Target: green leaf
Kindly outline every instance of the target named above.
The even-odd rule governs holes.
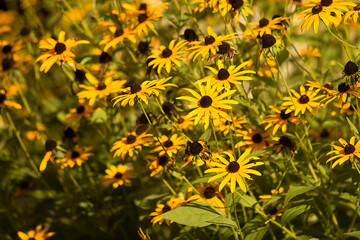
[[[91,118],[91,122],[96,123],[103,123],[107,122],[108,119],[107,114],[104,110],[104,109],[101,108],[98,112],[97,110],[95,113],[94,112]]]
[[[286,210],[282,216],[281,219],[281,224],[284,225],[291,221],[294,218],[306,211],[309,207],[310,206],[304,205],[300,205]]]
[[[350,127],[354,133],[357,139],[359,139],[359,134],[358,130],[347,116],[346,118],[347,120],[350,126]]]
[[[269,228],[260,228],[262,229],[257,229],[257,231],[249,234],[245,237],[245,240],[261,240],[264,236],[268,229]]]
[[[352,232],[342,234],[346,236],[344,237],[353,237],[360,238],[360,231],[356,231]]]
[[[257,200],[253,198],[252,197],[247,195],[243,195],[243,198],[245,198],[240,200],[240,204],[244,206],[245,207],[247,207],[252,208],[256,203],[257,205]]]
[[[314,189],[314,187],[302,186],[298,186],[290,189],[287,193],[284,200],[284,205],[287,205],[291,199],[292,199],[297,196],[305,193]]]
[[[231,226],[236,227],[236,224],[232,220],[223,217],[214,210],[207,205],[202,203],[192,202],[176,208],[159,216],[163,217],[165,219],[171,220],[177,223],[188,226],[197,227],[204,227],[213,224],[218,225]]]
[[[212,134],[211,129],[207,129],[200,137],[199,139],[202,139],[206,141],[209,141]]]

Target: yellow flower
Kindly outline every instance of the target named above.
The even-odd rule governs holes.
[[[271,192],[271,195],[266,194],[264,195],[260,195],[259,198],[262,199],[271,199],[272,197],[280,194],[283,193],[284,189],[285,188],[281,187],[278,190],[274,189],[273,189],[269,192]]]
[[[337,98],[339,99],[338,104],[340,108],[344,102],[345,103],[347,100],[349,96],[354,96],[358,98],[360,98],[360,96],[358,92],[356,91],[360,85],[358,82],[354,87],[354,85],[350,86],[345,82],[338,84],[338,90],[336,90],[334,89],[329,91],[329,95],[331,95],[324,100],[326,100],[325,105]]]
[[[320,103],[316,101],[324,97],[322,96],[324,95],[316,96],[320,90],[320,89],[313,91],[314,87],[310,87],[306,92],[304,85],[300,86],[300,94],[296,92],[296,91],[292,89],[290,90],[293,96],[285,97],[283,98],[284,102],[281,106],[290,106],[285,113],[286,114],[292,111],[295,111],[295,116],[296,116],[301,112],[303,115],[307,109],[308,110],[314,115],[315,115],[313,108],[320,107]]]
[[[140,85],[137,83],[133,83],[127,88],[120,90],[125,93],[121,95],[114,98],[112,99],[115,100],[114,105],[115,105],[119,102],[121,102],[121,106],[125,106],[128,104],[132,107],[135,103],[135,99],[140,100],[148,104],[148,100],[147,99],[150,95],[155,94],[157,97],[159,94],[159,90],[165,90],[166,87],[168,87],[172,86],[177,87],[177,85],[170,83],[165,83],[173,77],[169,77],[167,78],[163,78],[158,80],[146,81],[145,81]]]
[[[243,34],[245,38],[249,37],[253,38],[254,37],[261,37],[265,34],[271,34],[273,30],[283,30],[284,28],[281,24],[281,22],[290,19],[286,17],[280,17],[269,20],[266,18],[261,18],[258,23],[252,22],[248,24],[254,26],[254,28],[252,29],[246,29]]]
[[[151,153],[158,152],[159,152],[160,155],[169,155],[169,157],[172,157],[176,155],[181,147],[186,143],[184,139],[176,134],[172,134],[170,138],[168,136],[164,135],[159,138],[161,139],[159,139],[162,144],[162,147],[158,141],[156,141],[156,143],[157,147],[151,151]],[[164,147],[166,151],[166,154],[163,148]]]
[[[41,55],[41,56],[36,59],[36,61],[44,61],[40,67],[40,71],[48,72],[51,67],[58,59],[61,63],[66,62],[72,67],[74,71],[76,71],[74,59],[75,55],[71,50],[74,47],[81,44],[88,44],[89,42],[85,40],[76,41],[72,39],[65,40],[65,31],[60,31],[57,41],[52,38],[48,38],[45,42],[45,40],[40,41],[40,45],[39,48],[48,50]]]
[[[179,41],[179,42],[175,44],[175,40],[172,40],[169,45],[169,47],[164,46],[160,46],[160,50],[154,49],[152,51],[152,55],[151,55],[146,59],[151,60],[148,64],[148,66],[152,66],[152,68],[157,68],[157,71],[159,75],[164,65],[165,67],[167,72],[170,73],[171,68],[171,64],[172,62],[176,64],[179,68],[181,66],[181,62],[179,60],[183,61],[186,59],[180,55],[184,53],[184,51],[180,50],[180,49],[184,47],[187,43],[185,40]]]
[[[22,106],[19,104],[8,100],[8,97],[14,94],[10,91],[7,91],[3,88],[1,88],[0,91],[0,107],[4,108],[6,106],[18,109],[22,109]]]
[[[109,31],[113,34],[106,34],[103,39],[103,40],[100,41],[99,45],[104,45],[105,43],[104,51],[106,52],[109,48],[114,47],[121,42],[122,42],[126,39],[128,39],[132,42],[135,43],[136,41],[135,35],[131,29],[127,27],[123,28],[119,26],[117,28],[115,25],[109,27]]]
[[[150,161],[147,166],[149,169],[150,170],[152,171],[150,175],[151,177],[155,175],[160,172],[167,167],[172,164],[172,162],[167,155],[161,155],[157,157],[150,155],[145,157]]]
[[[217,63],[218,69],[217,71],[215,68],[209,67],[205,67],[207,68],[215,75],[206,77],[200,80],[200,82],[205,82],[209,79],[210,79],[212,87],[216,88],[218,92],[219,91],[223,88],[225,88],[225,90],[229,90],[231,88],[230,83],[234,84],[234,85],[242,83],[240,82],[246,80],[250,80],[254,79],[248,76],[244,76],[246,75],[244,74],[255,73],[254,71],[250,70],[246,70],[240,71],[240,69],[244,68],[248,63],[249,62],[245,62],[237,66],[233,65],[229,66],[231,67],[226,68],[222,62],[219,59]]]
[[[123,86],[126,82],[126,80],[123,80],[113,81],[112,77],[107,77],[104,81],[100,82],[92,75],[90,73],[86,73],[86,77],[88,80],[92,85],[93,86],[89,86],[82,84],[78,86],[84,89],[85,89],[77,94],[80,99],[89,99],[89,104],[90,106],[94,105],[95,102],[97,98],[103,99],[112,93],[118,92],[122,90]]]
[[[254,156],[248,157],[252,149],[246,149],[244,153],[236,161],[233,155],[227,152],[223,152],[229,157],[229,161],[223,157],[219,157],[220,163],[213,163],[212,166],[216,166],[205,171],[205,173],[214,173],[218,174],[209,179],[208,182],[211,182],[219,178],[225,177],[221,182],[219,189],[220,192],[226,185],[226,184],[230,182],[230,189],[232,193],[234,192],[236,187],[236,182],[240,186],[241,190],[245,192],[247,191],[245,183],[243,178],[250,180],[252,180],[250,173],[261,177],[261,173],[256,170],[250,169],[256,166],[265,164],[261,162],[250,163],[250,159],[251,160],[260,158]]]
[[[42,172],[46,169],[48,161],[51,161],[54,165],[54,159],[55,157],[54,150],[56,151],[57,144],[55,140],[51,139],[47,139],[45,145],[46,153],[43,158],[40,164],[39,170]]]
[[[130,178],[134,178],[133,168],[129,165],[124,165],[120,164],[116,166],[111,164],[110,168],[109,168],[105,170],[106,176],[104,176],[105,184],[112,184],[113,188],[116,188],[125,184],[127,184],[127,185],[131,183]]]
[[[211,27],[209,26],[207,30],[208,35],[204,38],[203,38],[199,41],[193,41],[192,44],[195,45],[188,49],[190,53],[188,57],[189,60],[191,60],[195,61],[197,57],[202,56],[203,61],[210,52],[214,55],[217,53],[217,46],[221,45],[223,41],[229,44],[232,44],[229,40],[236,38],[238,38],[238,36],[233,36],[237,34],[235,33],[223,36],[219,36],[213,32]]]
[[[231,121],[231,117],[224,111],[221,109],[232,109],[231,104],[238,104],[237,100],[223,99],[232,95],[236,90],[230,90],[220,94],[219,93],[216,88],[212,88],[210,80],[208,80],[206,87],[199,84],[200,94],[195,91],[191,89],[186,88],[185,90],[191,93],[195,97],[183,96],[176,98],[190,101],[194,103],[187,106],[191,109],[194,109],[185,117],[188,118],[196,116],[194,123],[196,126],[200,120],[203,119],[205,123],[204,128],[207,129],[211,118],[216,126],[220,124],[220,117],[224,118]]]
[[[17,233],[20,239],[23,240],[44,240],[54,235],[56,233],[52,232],[48,232],[50,226],[44,227],[44,229],[42,225],[38,225],[34,230],[30,230],[27,234],[23,232],[19,231]]]
[[[330,151],[325,155],[335,154],[337,155],[330,157],[326,162],[327,163],[335,159],[338,159],[332,164],[332,168],[333,168],[337,165],[342,165],[345,161],[350,160],[352,163],[354,155],[355,156],[359,158],[360,158],[360,141],[358,141],[355,145],[355,136],[351,137],[349,144],[344,139],[340,138],[339,141],[340,142],[342,146],[341,147],[336,145],[331,144],[330,146],[332,146],[335,150]]]
[[[300,50],[300,54],[303,56],[317,57],[321,57],[322,56],[321,53],[320,53],[318,48],[314,48],[311,46],[307,46],[307,48],[306,49],[302,49]]]
[[[112,147],[110,151],[112,152],[115,151],[114,155],[113,156],[114,158],[120,156],[123,161],[128,153],[130,157],[133,157],[135,149],[136,150],[140,151],[142,150],[142,146],[149,146],[151,141],[150,137],[152,136],[151,134],[147,134],[147,131],[146,131],[140,134],[136,134],[136,132],[133,132],[129,133],[127,137],[122,138],[122,139],[115,142]]]
[[[229,132],[234,130],[234,126],[235,126],[235,130],[237,133],[237,130],[243,128],[242,125],[247,123],[247,121],[240,117],[234,116],[233,117],[233,122],[229,121],[225,119],[221,119],[220,124],[217,129],[217,131],[221,132],[225,135],[223,136],[227,136]]]
[[[187,198],[187,202],[193,201],[197,201],[210,204],[221,209],[225,210],[224,199],[217,185],[219,185],[216,183],[208,183],[204,186],[205,185],[200,185],[196,186],[197,191],[201,194],[193,193],[195,192],[191,186],[188,190],[188,194],[192,195]]]
[[[73,124],[76,128],[80,122],[82,118],[84,118],[88,120],[90,119],[92,113],[95,112],[92,108],[92,107],[87,105],[81,104],[76,108],[72,108],[69,113],[65,115],[65,122],[67,122]]]
[[[273,109],[276,113],[277,114],[272,114],[267,116],[261,123],[264,124],[264,123],[268,123],[269,124],[265,127],[265,131],[272,127],[272,133],[274,136],[280,127],[281,127],[282,132],[286,135],[287,129],[287,123],[290,122],[297,124],[299,124],[301,120],[297,117],[294,116],[294,112],[292,111],[288,113],[286,113],[287,109],[285,108],[280,110],[280,109],[274,106],[270,105],[269,108]],[[303,121],[307,122],[304,120],[303,120]]]
[[[357,23],[357,21],[359,17],[360,9],[360,5],[355,6],[352,10],[351,10],[347,12],[346,13],[343,17],[344,23],[347,24],[348,24],[348,20],[351,19],[352,19],[354,23]]]
[[[246,149],[250,149],[252,151],[262,150],[268,146],[268,141],[271,139],[267,136],[269,136],[271,132],[270,131],[264,132],[260,130],[256,130],[250,127],[246,127],[247,129],[246,131],[242,131],[240,130],[238,134],[243,137],[243,140],[239,142],[234,146],[237,147],[241,147],[246,146]]]
[[[221,14],[224,16],[229,13],[231,17],[235,19],[238,22],[241,14],[244,18],[250,16],[248,15],[253,15],[253,12],[250,7],[250,4],[248,4],[247,0],[220,0],[219,3],[218,7]]]
[[[72,168],[76,165],[81,166],[83,161],[88,160],[89,156],[93,155],[94,154],[88,152],[93,148],[91,147],[79,147],[77,144],[72,151],[68,151],[65,153],[63,158],[59,159],[56,160],[56,163],[60,164],[60,167],[63,168],[68,167]]]
[[[174,196],[172,196],[170,200],[165,204],[158,204],[155,210],[155,212],[150,213],[149,217],[150,216],[153,217],[151,221],[151,222],[154,226],[157,223],[162,224],[164,219],[168,226],[169,225],[174,221],[169,220],[165,220],[165,219],[161,217],[161,214],[165,213],[178,207],[184,204],[185,204],[185,202],[181,196],[177,198]]]

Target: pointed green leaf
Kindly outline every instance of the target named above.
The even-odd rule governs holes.
[[[359,134],[358,130],[347,116],[346,118],[347,120],[350,126],[350,127],[352,130],[357,139],[359,139]]]
[[[302,186],[298,186],[296,187],[292,187],[287,193],[284,200],[284,205],[287,205],[291,199],[292,199],[297,196],[305,193],[314,189],[314,187]]]
[[[304,205],[300,205],[286,210],[282,216],[281,219],[281,224],[284,225],[291,221],[294,218],[306,211],[309,207],[310,206]]]

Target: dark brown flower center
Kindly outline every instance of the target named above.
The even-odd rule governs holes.
[[[228,69],[222,68],[218,71],[218,72],[217,76],[219,80],[224,80],[228,79],[230,75],[228,71],[226,70]]]
[[[308,103],[310,100],[308,96],[306,95],[301,95],[299,99],[299,103],[304,104]]]
[[[347,144],[344,149],[344,152],[346,155],[351,154],[355,151],[355,147],[351,144]]]
[[[184,122],[185,120],[183,118],[179,118],[177,122],[179,123],[177,124],[180,124]]]
[[[114,37],[119,37],[123,35],[124,34],[124,30],[121,28],[117,28],[114,35],[116,36]]]
[[[27,240],[36,240],[36,239],[32,237]]]
[[[161,166],[165,166],[168,162],[169,160],[167,156],[165,155],[163,155],[159,157],[158,160],[158,164]]]
[[[143,54],[145,54],[147,52],[149,45],[149,43],[147,42],[141,42],[143,41],[139,42],[138,47],[138,51]]]
[[[230,0],[229,3],[232,7],[235,11],[236,10],[243,6],[244,2],[243,0]]]
[[[85,72],[81,70],[78,70],[78,68],[75,72],[75,80],[76,80],[81,83],[83,83],[83,82],[85,79]]]
[[[12,46],[10,45],[6,45],[4,46],[2,51],[4,52],[2,53],[10,53],[12,49]]]
[[[345,66],[344,71],[347,76],[350,76],[356,74],[356,71],[357,73],[359,69],[357,64],[351,61],[348,61]]]
[[[140,92],[142,89],[140,85],[136,83],[132,83],[130,86],[130,90],[131,94],[134,94]]]
[[[163,143],[163,144],[165,148],[169,148],[169,147],[173,146],[173,142],[170,140],[168,140]]]
[[[184,33],[184,37],[187,41],[191,42],[197,40],[198,38],[194,30],[192,29],[186,29]]]
[[[98,84],[97,89],[98,90],[102,90],[106,89],[106,87],[105,83],[102,82]]]
[[[81,105],[82,106],[77,107],[76,110],[77,113],[80,114],[84,113],[85,109],[85,107]]]
[[[200,154],[202,152],[203,148],[203,146],[198,142],[194,142],[190,144],[190,153],[195,156],[196,155]]]
[[[170,114],[170,112],[174,110],[174,108],[173,104],[167,101],[166,101],[162,104],[162,108],[165,114]]]
[[[261,18],[259,22],[259,27],[261,28],[265,27],[269,24],[269,20],[265,18]]]
[[[326,7],[331,5],[333,2],[332,0],[321,0],[321,6],[326,6]]]
[[[204,191],[204,192],[203,194],[206,199],[210,199],[214,197],[215,197],[216,190],[214,189],[216,188],[211,187],[207,187]]]
[[[276,39],[273,35],[269,34],[264,34],[262,37],[262,48],[268,48],[272,46],[276,43]]]
[[[25,27],[23,27],[20,32],[20,35],[25,37],[25,36],[29,35],[30,31],[30,29]]]
[[[4,71],[8,70],[12,68],[14,62],[12,58],[4,58],[2,61],[2,67],[3,71]]]
[[[209,35],[205,37],[205,45],[209,45],[214,43],[215,42],[215,38],[213,36]]]
[[[6,99],[7,98],[5,94],[1,94],[0,92],[0,104],[2,104]]]
[[[342,93],[345,92],[347,92],[350,88],[350,86],[349,85],[345,83],[342,83],[338,85],[338,91]]]
[[[218,53],[223,54],[227,54],[230,50],[230,44],[229,44],[226,42],[222,42],[222,44],[218,46],[219,50]]]
[[[64,137],[67,139],[74,139],[76,136],[76,134],[73,128],[69,127],[65,129],[64,132]]]
[[[292,140],[286,136],[282,136],[281,138],[280,136],[279,143],[280,144],[287,147],[291,147],[293,144]]]
[[[145,3],[141,3],[139,7],[139,10],[143,10],[146,11],[147,9],[147,4]]]
[[[272,208],[269,212],[270,215],[275,215],[278,211],[279,210],[275,207],[276,208]]]
[[[71,158],[74,159],[79,157],[80,155],[80,153],[76,151],[72,151]]]
[[[358,5],[354,7],[353,10],[356,11],[360,11],[360,5]]]
[[[211,97],[206,95],[204,96],[200,99],[199,103],[202,108],[206,108],[210,107],[213,101]]]
[[[229,163],[227,167],[227,171],[230,173],[234,173],[238,172],[238,171],[240,168],[240,166],[238,162],[234,161],[233,161]]]
[[[59,54],[63,53],[66,49],[66,45],[63,43],[57,42],[55,46],[55,51],[58,55]]]
[[[162,54],[163,58],[167,58],[171,56],[172,54],[172,50],[168,48],[165,48],[162,52]]]
[[[329,136],[329,132],[325,129],[324,128],[320,134],[320,137],[323,138],[328,138]]]
[[[123,174],[119,172],[117,172],[114,176],[114,178],[118,179],[122,178]]]
[[[162,214],[163,213],[167,212],[171,210],[171,207],[169,205],[165,205],[162,210]]]
[[[328,83],[324,85],[324,88],[331,90],[333,90],[333,86],[330,84]]]
[[[140,14],[138,17],[139,24],[140,23],[142,23],[147,20],[148,16],[147,15],[143,13],[144,14]]]
[[[252,136],[252,141],[255,143],[260,143],[262,141],[263,137],[262,138],[261,134],[257,133]]]
[[[128,135],[130,136],[127,136],[127,144],[133,144],[136,140],[136,136],[132,135]]]
[[[51,151],[55,149],[57,145],[56,141],[52,139],[47,139],[45,145],[46,152],[47,151]]]
[[[319,14],[323,9],[321,5],[317,5],[312,8],[312,13],[315,14]]]
[[[103,64],[110,62],[112,59],[112,57],[106,52],[102,52],[100,56],[99,57],[100,63],[104,63]]]
[[[285,109],[281,110],[281,111],[280,115],[281,119],[285,120],[289,118],[290,116],[291,118],[291,112],[290,112],[286,114],[286,110],[288,109]]]

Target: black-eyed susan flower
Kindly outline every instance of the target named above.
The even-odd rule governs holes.
[[[166,154],[170,157],[172,157],[176,155],[181,147],[186,144],[185,140],[180,136],[179,136],[176,134],[172,134],[170,138],[168,136],[164,135],[162,135],[159,139],[159,140],[161,143],[161,144],[157,141],[156,140],[156,145],[157,147],[150,152],[158,152],[160,156],[161,155],[166,155]]]
[[[276,63],[274,57],[273,57],[269,55],[268,56],[264,61],[263,59],[263,55],[261,55],[259,64],[256,67],[256,73],[261,77],[265,77],[263,76],[271,77],[273,73],[274,75],[278,73],[278,69],[276,67],[277,64]],[[249,68],[254,67],[254,63],[253,60],[250,59],[248,62],[247,67]]]
[[[40,164],[39,170],[42,172],[46,169],[48,161],[51,161],[53,164],[54,162],[54,156],[55,158],[54,150],[56,150],[57,144],[55,140],[51,139],[47,139],[45,145],[46,153],[43,158]]]
[[[205,57],[209,55],[209,53],[216,55],[217,51],[216,47],[222,44],[222,42],[228,42],[226,43],[231,44],[230,40],[238,37],[233,35],[237,34],[235,33],[230,34],[223,36],[219,36],[215,33],[213,32],[211,27],[209,26],[207,30],[208,35],[200,40],[201,41],[195,41],[191,43],[194,45],[187,50],[191,53],[188,55],[188,59],[194,61],[200,56],[204,59],[206,58]]]
[[[302,22],[301,28],[302,32],[306,27],[306,31],[310,31],[309,30],[312,24],[314,24],[314,32],[317,33],[319,28],[320,20],[322,20],[325,25],[328,26],[331,24],[336,24],[338,23],[338,19],[331,15],[331,11],[320,4],[315,2],[304,5],[305,10],[304,10],[300,13],[299,18],[303,19],[303,24]]]
[[[341,114],[352,115],[356,114],[356,110],[355,112],[356,107],[356,103],[348,102],[344,103],[346,104],[341,104],[341,105],[335,102],[334,105],[335,107],[340,108],[340,112]],[[332,113],[333,116],[337,114],[335,111],[333,112]]]
[[[231,18],[235,19],[238,22],[241,15],[243,18],[250,16],[248,15],[253,15],[253,11],[251,10],[250,5],[247,0],[221,0],[220,2],[219,0],[218,8],[220,9],[220,13],[223,15],[229,13],[230,13]]]
[[[225,209],[224,200],[224,199],[218,187],[218,183],[206,183],[205,185],[201,184],[196,186],[197,191],[201,194],[200,195],[196,193],[195,192],[191,186],[188,190],[188,195],[187,202],[193,201],[197,201],[210,204],[214,206],[224,210]]]
[[[254,129],[250,127],[246,127],[246,131],[241,130],[237,132],[237,135],[241,136],[243,139],[234,146],[237,147],[245,147],[251,151],[255,151],[264,149],[264,148],[268,147],[269,143],[267,142],[271,140],[272,139],[268,137],[272,131],[268,131],[264,132],[259,129]]]
[[[165,221],[169,226],[173,221],[162,218],[161,215],[162,214],[172,210],[184,204],[185,204],[185,202],[182,196],[178,197],[172,196],[170,200],[165,203],[167,204],[158,204],[155,210],[155,212],[150,213],[149,217],[150,216],[154,218],[151,219],[151,223],[154,225],[157,223],[161,224],[160,225]]]
[[[196,116],[194,123],[196,126],[200,120],[204,119],[204,128],[207,129],[211,119],[215,125],[220,125],[220,119],[224,118],[231,121],[231,117],[223,110],[228,109],[232,109],[231,104],[238,104],[238,102],[234,100],[228,99],[236,90],[229,90],[221,94],[215,87],[211,87],[211,83],[209,79],[205,87],[199,83],[200,94],[195,91],[191,89],[185,88],[185,90],[191,93],[195,97],[183,96],[176,98],[190,101],[194,103],[187,106],[191,109],[193,109],[185,118]]]
[[[0,91],[0,107],[3,108],[6,106],[17,109],[22,109],[22,106],[19,104],[15,102],[11,101],[8,100],[8,96],[9,98],[12,94],[13,96],[15,92],[11,91],[8,91],[3,88],[1,88]]]
[[[104,49],[105,53],[109,48],[114,47],[125,40],[125,39],[129,39],[130,41],[134,43],[136,42],[136,38],[134,33],[132,29],[128,27],[124,27],[112,25],[113,26],[109,26],[109,30],[112,34],[106,34],[100,42],[99,45],[105,45]]]
[[[126,80],[121,80],[113,81],[113,77],[108,77],[102,81],[100,82],[91,74],[90,73],[86,73],[86,77],[88,81],[93,85],[89,86],[84,84],[80,84],[79,87],[86,89],[78,93],[77,94],[80,100],[81,99],[89,99],[89,104],[90,106],[94,105],[95,101],[98,99],[103,99],[112,93],[118,92],[122,90],[124,85],[126,82]]]
[[[290,19],[286,17],[278,17],[269,21],[267,18],[261,18],[258,23],[254,22],[248,24],[255,27],[252,29],[246,29],[242,35],[246,38],[250,37],[252,38],[261,37],[265,34],[270,34],[275,30],[283,30],[284,28],[280,23],[285,20],[286,20]]]
[[[221,119],[220,123],[217,127],[218,132],[222,132],[224,136],[227,136],[230,131],[234,131],[234,126],[235,128],[235,132],[239,131],[238,130],[243,128],[243,126],[242,125],[247,123],[247,121],[240,117],[234,116],[233,117],[233,121],[229,121],[225,119]]]
[[[356,4],[351,2],[344,1],[338,0],[312,0],[313,3],[319,4],[324,8],[327,10],[329,10],[332,14],[337,16],[340,20],[343,15],[343,12],[341,11],[347,11],[349,10],[348,7],[356,7]]]
[[[352,10],[347,11],[343,17],[343,20],[345,24],[348,24],[348,21],[352,19],[353,22],[356,23],[357,23],[357,21],[359,17],[360,9],[360,5],[356,5],[358,6],[354,6]]]
[[[344,77],[349,77],[352,82],[357,81],[360,77],[359,65],[352,61],[349,61],[345,64],[344,69]],[[354,76],[354,80],[353,78]]]
[[[291,154],[294,154],[296,149],[296,144],[292,139],[287,136],[282,136],[280,137],[274,137],[273,140],[277,141],[275,145],[274,143],[274,146],[278,146],[279,147],[275,149],[275,153],[278,153],[284,149],[287,148],[290,150]]]
[[[218,11],[217,7],[218,3],[222,1],[223,0],[209,0],[205,1],[201,0],[194,0],[190,3],[193,4],[197,4],[197,6],[194,11],[197,12],[201,12],[205,10],[207,8],[211,8],[213,13],[216,13]]]
[[[89,120],[91,116],[92,113],[96,111],[92,107],[85,104],[81,104],[76,108],[72,108],[69,113],[65,115],[65,122],[67,122],[74,125],[75,127],[78,126],[78,125],[83,118]]]
[[[320,89],[324,91],[329,94],[334,90],[334,89],[333,85],[329,82],[325,83],[324,85],[318,82],[314,81],[307,81],[305,85],[305,86],[309,86],[314,88],[316,89]]]
[[[321,53],[320,53],[318,48],[315,48],[311,46],[307,46],[306,48],[300,50],[300,55],[304,56],[313,57],[320,57],[322,56]]]
[[[172,162],[168,155],[160,155],[157,157],[150,155],[146,156],[146,158],[150,161],[147,166],[149,169],[150,170],[152,171],[150,175],[151,177],[155,175],[163,170],[167,167],[169,167],[172,163]]]
[[[177,119],[175,124],[175,122],[171,123],[176,126],[181,130],[184,131],[184,130],[188,130],[192,127],[194,126],[193,122],[195,118],[196,117],[186,118],[186,115],[182,115],[178,118]],[[169,131],[173,128],[169,128],[168,131]]]
[[[268,194],[260,195],[259,198],[262,199],[266,199],[264,200],[270,199],[274,196],[276,196],[282,194],[284,192],[284,188],[282,187],[281,186],[278,190],[276,189],[271,189],[270,193],[272,194]]]
[[[40,67],[40,71],[48,72],[51,67],[58,59],[61,63],[66,62],[72,67],[75,72],[75,63],[73,59],[76,55],[71,51],[73,47],[82,44],[88,44],[89,42],[85,40],[76,41],[72,39],[65,40],[65,31],[60,31],[57,42],[54,38],[48,38],[45,42],[45,40],[40,41],[40,45],[39,48],[48,50],[41,55],[41,56],[36,59],[36,61],[44,61]]]
[[[269,220],[276,220],[276,217],[282,216],[282,212],[286,211],[285,210],[284,208],[281,208],[277,206],[271,206],[270,208],[266,209],[267,216],[270,217],[266,222],[265,220],[265,224],[267,224],[271,221]]]
[[[303,115],[308,109],[314,116],[315,114],[313,108],[319,107],[320,105],[321,104],[317,101],[324,97],[322,96],[324,95],[315,96],[319,93],[320,89],[317,89],[313,91],[314,87],[310,87],[306,92],[304,85],[300,86],[300,94],[296,92],[296,91],[292,89],[290,90],[293,96],[285,97],[283,99],[284,101],[282,105],[289,108],[287,108],[286,114],[292,111],[295,111],[295,116],[296,116],[301,112]]]
[[[243,192],[247,191],[244,179],[252,180],[250,174],[261,176],[260,172],[251,168],[265,164],[261,162],[250,163],[251,160],[256,160],[260,158],[254,156],[248,157],[251,151],[252,150],[248,148],[236,161],[232,154],[225,152],[223,153],[229,157],[229,161],[224,158],[225,157],[220,156],[219,159],[222,163],[213,163],[211,168],[206,170],[205,173],[214,173],[218,174],[208,179],[208,183],[220,178],[224,178],[219,186],[219,192],[226,186],[226,184],[230,182],[230,189],[232,193],[235,192],[236,185],[238,184]]]
[[[81,147],[77,145],[76,145],[73,150],[66,151],[63,158],[60,158],[56,160],[56,163],[60,165],[61,168],[69,167],[72,168],[76,165],[81,166],[83,162],[84,161],[88,160],[89,157],[93,155],[90,151],[93,148],[91,147]]]
[[[351,86],[345,82],[338,84],[338,90],[332,89],[334,90],[329,91],[329,96],[325,99],[323,100],[326,100],[325,105],[326,105],[330,102],[336,99],[339,99],[338,104],[339,107],[341,107],[343,103],[345,103],[347,100],[349,96],[354,96],[358,98],[360,97],[358,92],[356,92],[356,90],[360,85],[358,84],[357,83],[355,87],[354,85]]]
[[[334,154],[336,154],[329,159],[325,162],[327,163],[333,160],[335,160],[331,167],[333,168],[338,165],[342,165],[345,161],[350,160],[352,163],[353,161],[354,156],[360,158],[360,141],[358,141],[355,145],[355,138],[356,137],[352,136],[348,144],[344,139],[340,138],[339,141],[342,146],[338,146],[333,144],[329,145],[335,149],[327,153],[327,155]]]
[[[287,123],[290,122],[297,124],[299,124],[301,120],[298,117],[294,116],[294,111],[292,111],[288,113],[286,113],[287,109],[286,108],[280,109],[274,106],[271,105],[268,107],[272,109],[277,113],[268,115],[261,123],[263,124],[267,123],[267,125],[265,128],[265,130],[272,128],[272,133],[274,136],[280,127],[282,131],[285,135],[287,131]]]
[[[187,59],[181,56],[185,52],[181,49],[188,43],[184,40],[180,41],[175,44],[176,40],[172,40],[169,45],[168,47],[164,46],[160,46],[160,50],[156,49],[151,50],[152,54],[146,59],[152,59],[148,64],[148,66],[152,66],[152,68],[157,68],[157,72],[159,75],[162,69],[164,65],[167,72],[168,73],[170,73],[171,69],[171,64],[174,63],[179,67],[181,66],[181,61],[183,61]]]
[[[128,185],[132,182],[131,181],[130,179],[135,177],[133,170],[133,168],[130,164],[124,165],[121,164],[117,165],[111,165],[108,169],[104,170],[107,175],[104,176],[104,183],[107,184],[112,184],[113,188],[116,188],[123,185]]]
[[[219,91],[223,88],[225,88],[225,90],[229,90],[231,88],[230,84],[238,84],[245,80],[251,80],[254,78],[245,75],[248,74],[254,74],[255,72],[251,70],[247,70],[239,71],[243,68],[249,63],[245,62],[237,66],[236,65],[232,65],[226,68],[222,62],[223,61],[218,60],[217,65],[218,69],[217,69],[210,67],[206,67],[215,75],[205,77],[204,79],[200,80],[200,82],[207,82],[208,79],[210,79],[211,85]]]
[[[129,85],[131,86],[121,90],[121,91],[126,94],[123,94],[114,98],[113,100],[115,100],[114,105],[118,104],[117,103],[121,102],[121,106],[126,106],[128,103],[131,107],[135,104],[135,100],[140,100],[146,104],[148,104],[148,97],[153,94],[157,96],[159,95],[159,90],[165,90],[167,86],[168,87],[173,86],[173,87],[177,87],[178,86],[172,83],[165,83],[168,81],[173,77],[167,77],[169,78],[164,78],[157,80],[148,81],[144,81],[141,85],[137,83],[132,83]]]
[[[37,225],[35,229],[31,230],[26,233],[22,232],[23,231],[18,231],[17,234],[21,240],[43,240],[47,239],[52,236],[55,235],[55,232],[48,232],[48,231],[50,228],[50,226],[43,227],[42,225]]]
[[[114,143],[110,151],[112,152],[115,151],[113,157],[121,157],[122,160],[124,160],[127,154],[131,157],[133,157],[135,150],[140,151],[142,150],[142,146],[149,146],[152,141],[153,140],[149,137],[153,136],[151,134],[147,134],[147,131],[144,132],[140,134],[136,134],[136,132],[133,132],[129,133],[127,137],[124,137]]]
[[[204,140],[201,140],[192,142],[188,141],[187,146],[185,150],[184,158],[183,158],[185,162],[180,168],[180,170],[187,165],[194,159],[194,163],[198,163],[196,162],[201,161],[202,162],[197,165],[201,165],[208,160],[211,160],[212,156],[211,152],[208,148],[207,142],[203,141]]]

